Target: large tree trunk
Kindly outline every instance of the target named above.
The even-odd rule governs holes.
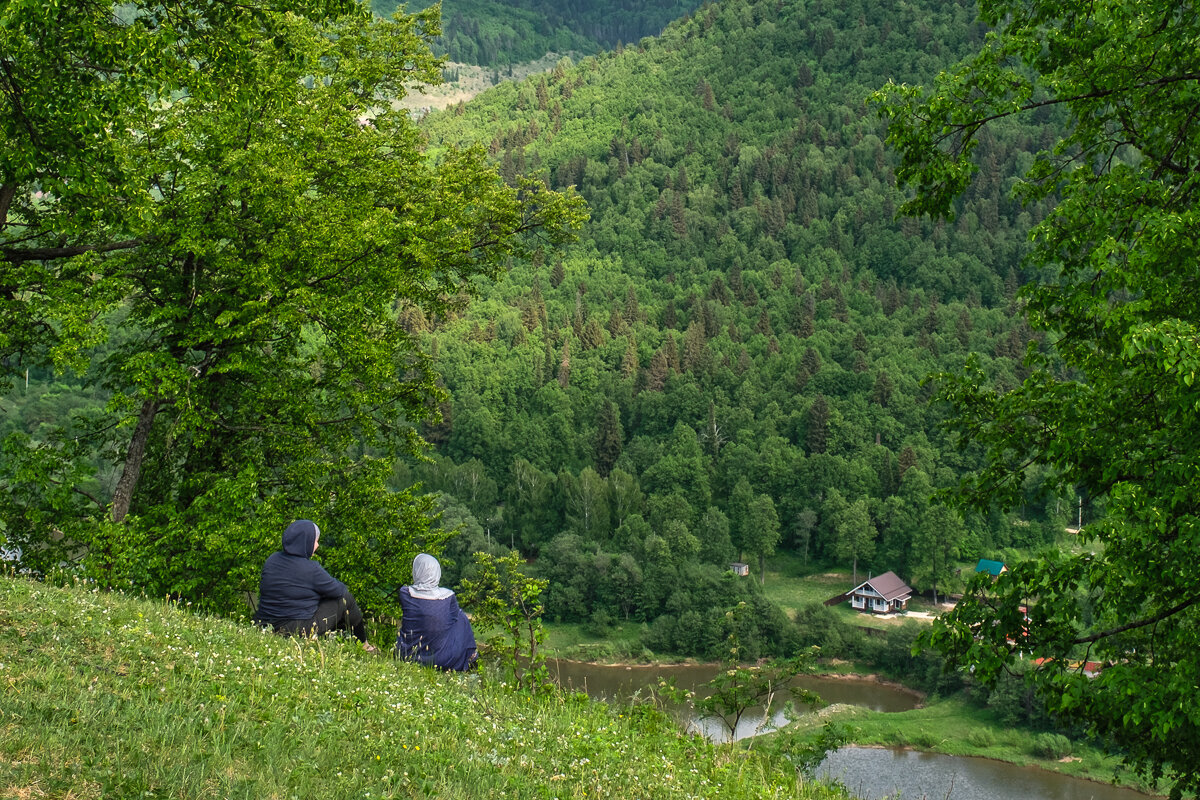
[[[11,202],[15,196],[17,186],[5,184],[7,185],[0,185],[0,229],[7,227],[7,217]]]
[[[113,522],[120,523],[128,513],[139,478],[149,436],[159,405],[159,401],[146,401],[142,407],[128,448],[122,473],[113,494],[111,517]]]

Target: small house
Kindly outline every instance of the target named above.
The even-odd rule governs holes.
[[[975,569],[976,574],[986,572],[995,578],[1007,571],[1007,567],[1003,562],[985,559],[980,559]]]
[[[849,594],[851,606],[856,610],[880,613],[890,613],[905,610],[913,590],[891,570],[878,576],[869,579],[853,589]]]
[[[741,562],[734,562],[730,564],[730,569],[738,576],[749,576],[749,565]]]

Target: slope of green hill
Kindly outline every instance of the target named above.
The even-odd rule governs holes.
[[[1027,228],[1047,207],[1022,208],[1008,196],[1016,171],[1054,128],[1050,114],[1028,127],[1002,126],[979,144],[985,166],[950,225],[894,217],[900,204],[880,123],[865,100],[885,80],[925,82],[982,38],[970,3],[917,2],[898,7],[823,0],[728,0],[671,25],[661,37],[493,90],[423,122],[433,144],[477,142],[489,149],[505,173],[540,172],[553,187],[575,186],[593,213],[577,246],[515,267],[452,319],[407,319],[433,352],[451,395],[442,425],[426,429],[443,462],[399,470],[398,482],[417,479],[447,495],[468,528],[537,554],[551,584],[549,609],[567,620],[627,616],[661,624],[655,647],[702,653],[719,646],[688,613],[718,616],[714,573],[739,556],[756,563],[779,550],[877,572],[894,570],[921,591],[955,585],[954,561],[1045,544],[1060,534],[1070,504],[1039,496],[1041,476],[1030,474],[1028,502],[1018,515],[961,519],[928,502],[933,490],[951,485],[981,454],[943,433],[928,374],[958,371],[970,354],[1003,384],[1022,380],[1025,347],[1039,344],[1021,320],[1016,300]]]
[[[178,607],[80,588],[60,589],[22,579],[0,578],[0,793],[4,797],[374,798],[591,797],[844,798],[821,784],[800,782],[790,768],[744,751],[728,751],[675,730],[664,716],[556,694],[532,697],[472,676],[445,675],[364,652],[355,642],[285,640],[233,622],[195,616]]]

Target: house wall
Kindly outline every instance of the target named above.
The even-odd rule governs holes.
[[[879,593],[868,590],[864,590],[851,595],[851,606],[856,610],[865,610],[880,613],[889,613],[893,611],[904,610],[906,606],[906,600],[885,601]]]
[[[885,613],[889,610],[888,603],[877,592],[864,591],[854,593],[851,597],[851,604],[853,609],[860,610],[867,610],[879,613]]]

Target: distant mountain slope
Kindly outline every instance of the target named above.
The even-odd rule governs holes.
[[[1036,475],[1019,526],[1004,518],[935,522],[927,499],[932,488],[949,484],[980,455],[945,438],[924,377],[935,371],[958,371],[970,353],[1005,383],[1022,379],[1021,355],[1032,338],[1014,303],[1028,227],[1046,208],[1023,209],[1007,196],[1016,170],[1053,128],[1049,115],[1032,127],[1002,127],[979,144],[985,165],[952,224],[893,218],[899,202],[880,123],[864,102],[885,81],[926,82],[983,37],[970,3],[918,2],[896,6],[850,0],[728,0],[671,25],[661,37],[485,93],[470,103],[429,117],[425,126],[434,144],[479,142],[493,153],[506,173],[539,172],[555,187],[576,186],[592,206],[592,219],[577,246],[480,287],[482,297],[455,320],[409,320],[429,340],[453,397],[445,424],[427,431],[448,464],[410,473],[470,504],[476,515],[518,528],[513,538],[535,551],[560,532],[649,558],[644,541],[618,533],[631,512],[618,510],[611,475],[633,480],[637,508],[656,531],[674,530],[674,553],[717,562],[735,552],[771,552],[757,539],[747,503],[766,494],[778,519],[782,547],[899,573],[922,589],[944,578],[951,554],[1045,541],[1060,529],[1059,506],[1038,498]],[[494,484],[490,494],[464,490],[461,471],[469,466]],[[601,513],[589,506],[587,485],[597,477],[609,484]],[[536,503],[520,493],[530,473],[552,486]],[[711,509],[728,521],[725,545],[711,545]],[[937,547],[919,539],[937,529]]]
[[[567,2],[552,0],[442,0],[443,34],[440,46],[454,61],[490,66],[500,66],[539,59],[548,52],[589,54],[612,48],[622,42],[636,42],[645,37],[659,34],[668,24],[699,6],[698,0],[571,0]],[[379,15],[390,16],[399,4],[394,0],[373,0],[372,7]],[[407,6],[412,11],[432,5],[428,0],[418,0]]]
[[[716,4],[671,28],[647,46],[587,60],[576,69],[499,88],[470,104],[463,114],[431,118],[427,128],[436,141],[484,141],[510,170],[543,170],[555,186],[577,185],[593,205],[595,223],[588,236],[603,250],[612,251],[608,229],[618,221],[645,262],[644,241],[669,262],[696,257],[728,233],[748,248],[771,239],[789,255],[832,243],[840,261],[907,286],[939,291],[943,299],[975,291],[985,303],[998,300],[1001,278],[1017,266],[1026,222],[1006,193],[1006,177],[1041,138],[1039,130],[1012,129],[1012,140],[981,142],[985,161],[993,165],[971,194],[959,226],[936,232],[893,220],[895,195],[880,122],[864,107],[867,94],[889,79],[908,82],[927,80],[984,34],[967,3],[910,4],[896,10],[869,3],[765,1]],[[663,217],[662,200],[696,220],[693,230],[673,218],[671,228],[630,226],[647,212]],[[966,282],[930,270],[929,247],[973,273]],[[683,192],[676,186],[681,168],[687,184]],[[642,196],[650,187],[658,191],[648,204]],[[678,272],[677,262],[661,273]]]

